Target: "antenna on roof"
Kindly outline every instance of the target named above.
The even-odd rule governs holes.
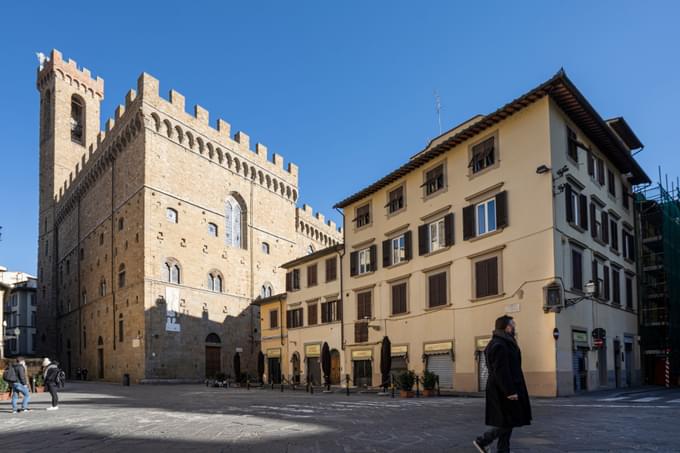
[[[435,104],[435,109],[437,117],[438,124],[439,130],[439,134],[440,136],[442,132],[441,117],[441,100],[437,90],[435,88],[434,92]]]

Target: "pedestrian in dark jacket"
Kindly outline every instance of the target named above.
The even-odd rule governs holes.
[[[59,368],[57,363],[51,362],[49,358],[44,358],[42,363],[43,369],[43,373],[45,385],[51,395],[52,399],[52,405],[46,410],[58,410],[58,395],[57,391],[58,385]]]
[[[28,386],[27,371],[25,360],[23,357],[17,357],[16,362],[13,366],[18,381],[12,383],[12,397],[11,399],[12,413],[17,414],[17,403],[19,394],[23,394],[22,411],[25,412],[29,412],[28,404],[30,400],[30,394]]]
[[[489,452],[488,447],[494,440],[498,439],[497,448],[498,453],[510,451],[510,439],[513,428],[530,424],[532,418],[529,397],[521,366],[521,353],[515,338],[516,330],[515,322],[512,317],[505,315],[496,320],[493,336],[485,350],[488,372],[488,376],[486,392],[486,425],[493,427],[476,439],[473,443],[481,453]]]

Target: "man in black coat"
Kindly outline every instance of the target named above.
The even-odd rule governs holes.
[[[473,443],[480,453],[489,452],[488,447],[494,440],[498,439],[497,448],[498,453],[510,451],[510,438],[514,427],[529,425],[532,418],[529,397],[521,367],[521,353],[515,338],[515,322],[511,316],[503,315],[496,320],[493,336],[485,350],[488,372],[488,376],[486,392],[486,425],[493,427],[476,439]]]

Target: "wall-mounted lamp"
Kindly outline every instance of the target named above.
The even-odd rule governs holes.
[[[543,164],[543,165],[538,166],[536,169],[536,173],[538,174],[542,174],[546,173],[550,171],[550,168]]]

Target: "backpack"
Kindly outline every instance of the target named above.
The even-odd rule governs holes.
[[[57,385],[58,385],[63,388],[65,386],[66,376],[65,372],[63,370],[59,369],[57,373],[56,381]]]
[[[18,381],[18,377],[17,376],[16,371],[13,366],[9,365],[3,374],[3,380],[11,384],[12,384]]]

